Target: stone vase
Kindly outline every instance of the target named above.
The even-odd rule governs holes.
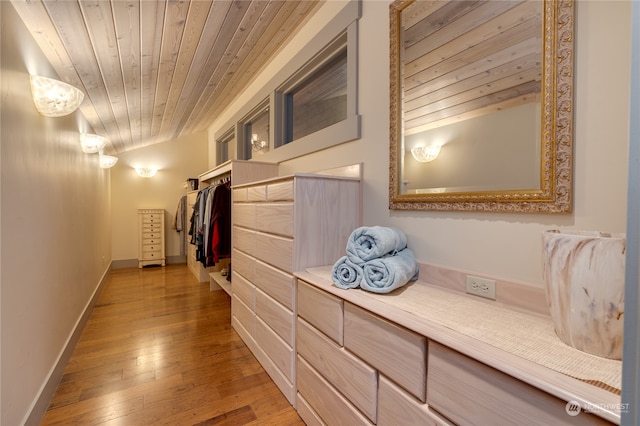
[[[622,359],[626,240],[624,234],[613,234],[598,232],[568,232],[553,230],[543,232],[543,265],[546,296],[556,333],[563,342],[579,350],[595,355],[611,359]]]

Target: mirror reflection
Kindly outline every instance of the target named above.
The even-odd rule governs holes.
[[[565,1],[415,1],[399,0],[391,5],[391,128],[391,148],[390,207],[404,209],[440,209],[538,211],[569,211],[570,172],[564,164],[562,176],[550,176],[561,152],[565,164],[570,151],[570,112],[556,108],[560,96],[571,105],[571,78],[572,52],[571,39],[556,38],[556,23],[572,37],[572,5]],[[556,63],[553,54],[559,50],[570,54]],[[562,128],[552,128],[557,113],[563,119]],[[555,144],[559,133],[563,136],[563,145]],[[556,91],[559,82],[565,91],[559,95]],[[564,66],[565,74],[557,74],[558,66]],[[553,192],[560,187],[564,193]]]

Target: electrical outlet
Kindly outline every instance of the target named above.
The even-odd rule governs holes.
[[[496,299],[496,282],[493,280],[467,275],[466,278],[466,293],[494,300]]]

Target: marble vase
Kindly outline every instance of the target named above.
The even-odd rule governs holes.
[[[579,350],[595,355],[611,359],[621,359],[623,343],[624,287],[626,239],[624,234],[613,234],[598,232],[563,231],[551,230],[543,233],[543,253],[545,290],[556,333],[563,342]]]

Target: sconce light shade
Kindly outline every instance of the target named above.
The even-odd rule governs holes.
[[[107,142],[107,138],[97,135],[93,134],[81,133],[80,140],[83,152],[88,153],[95,153],[101,151],[105,146]]]
[[[268,142],[264,140],[259,140],[258,135],[259,134],[252,134],[251,143],[251,144],[253,151],[255,151],[259,152],[264,150],[268,148]]]
[[[50,117],[60,117],[70,114],[76,110],[84,99],[84,93],[75,87],[61,81],[39,76],[30,76],[31,83],[32,95],[36,108],[42,115]]]
[[[100,167],[104,169],[110,168],[114,166],[117,163],[118,159],[117,157],[108,155],[100,155]]]
[[[135,168],[136,172],[140,177],[149,178],[150,178],[156,175],[157,171],[157,169],[146,167],[139,167]]]
[[[410,150],[414,159],[420,162],[428,162],[432,161],[437,158],[441,150],[441,146],[435,145],[429,147],[421,146],[415,147]]]

